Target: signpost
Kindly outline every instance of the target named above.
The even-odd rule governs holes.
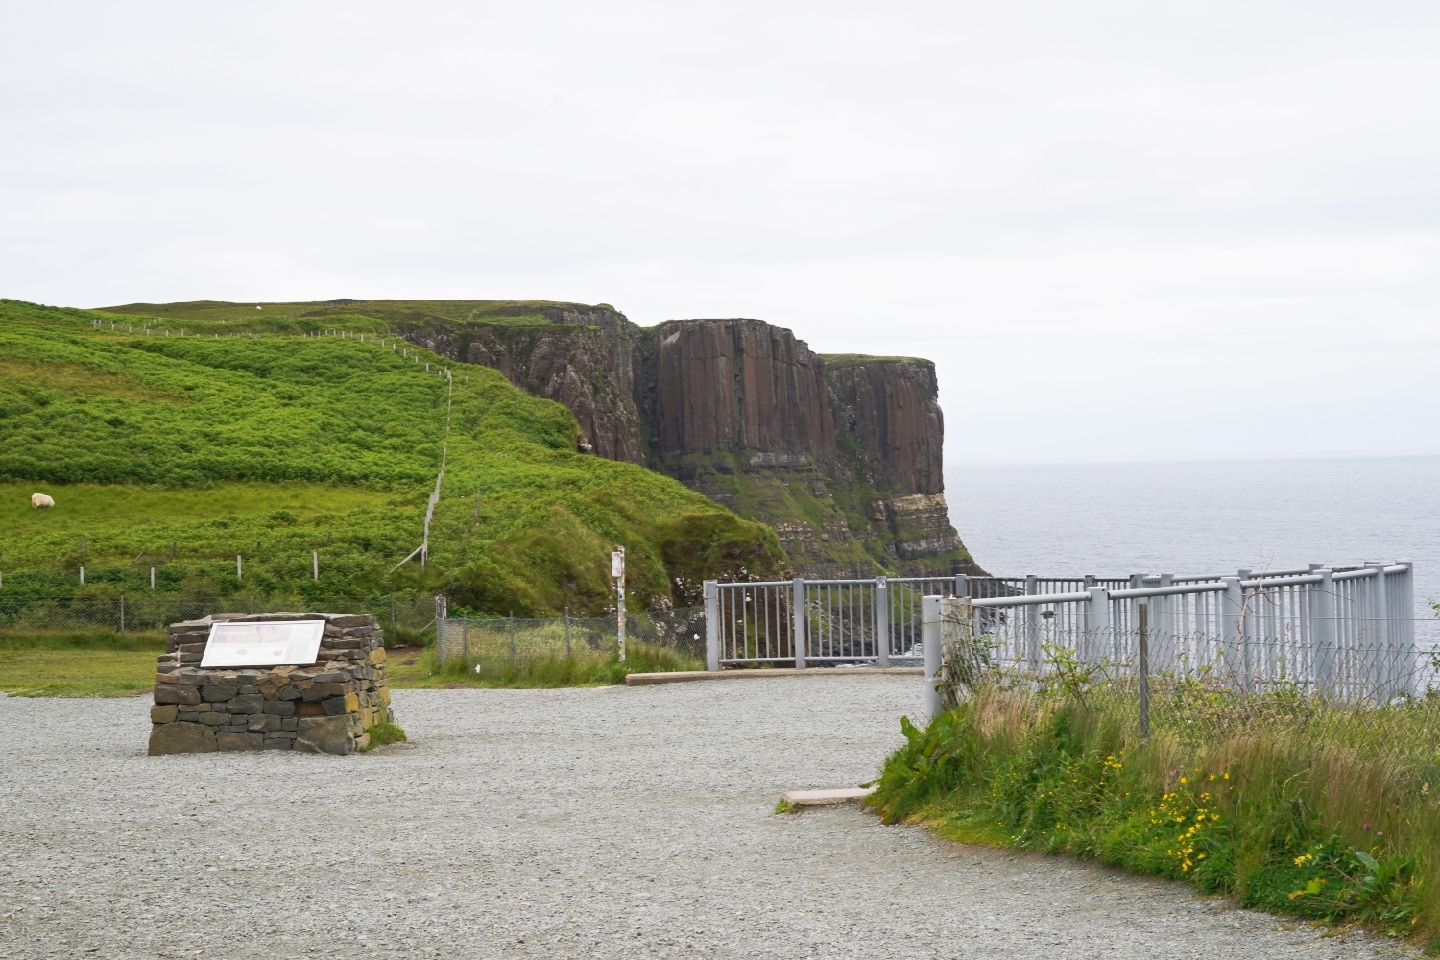
[[[624,588],[625,566],[625,549],[622,545],[612,550],[611,565],[611,576],[615,579],[617,599],[617,628],[619,660],[623,662],[626,658],[626,651],[625,647],[626,633],[625,597]]]

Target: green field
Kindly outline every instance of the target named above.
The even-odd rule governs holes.
[[[785,561],[773,534],[657,473],[576,452],[578,427],[563,406],[519,392],[496,370],[457,364],[384,335],[384,321],[347,315],[241,322],[236,305],[173,305],[182,316],[151,319],[0,300],[0,562],[5,598],[143,591],[154,565],[160,593],[206,596],[254,593],[327,599],[444,591],[460,610],[528,616],[602,611],[609,600],[608,553],[617,542],[629,548],[629,586],[635,607],[693,603],[704,577],[780,573]],[[430,564],[393,567],[420,544],[426,497],[433,488],[444,449],[448,449],[443,486],[431,530]],[[501,315],[533,319],[544,305],[489,302]],[[55,497],[56,509],[31,510],[28,497],[39,490]],[[312,580],[311,553],[320,553],[321,579]],[[243,577],[236,577],[235,555],[244,555]],[[354,337],[301,334],[345,330]],[[384,301],[401,317],[406,304]]]

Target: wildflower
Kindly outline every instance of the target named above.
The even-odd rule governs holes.
[[[1182,777],[1179,782],[1183,785],[1188,784],[1188,779],[1184,777]]]
[[[1223,774],[1223,779],[1225,780],[1229,780],[1231,775],[1227,772]]]
[[[1368,821],[1362,825],[1362,829],[1369,832],[1372,828],[1370,823]]]

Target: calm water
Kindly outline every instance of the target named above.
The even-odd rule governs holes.
[[[1432,617],[1426,600],[1440,600],[1440,457],[1222,461],[1113,464],[947,466],[946,483],[952,521],[977,561],[990,572],[1003,575],[1118,575],[1169,572],[1177,575],[1302,567],[1311,562],[1349,564],[1372,560],[1412,560],[1416,566],[1417,617]],[[1420,634],[1430,638],[1436,631],[1421,626]]]

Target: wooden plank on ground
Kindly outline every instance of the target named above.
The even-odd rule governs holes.
[[[782,802],[792,807],[829,805],[861,800],[873,793],[875,787],[864,787],[785,791],[781,796]]]

